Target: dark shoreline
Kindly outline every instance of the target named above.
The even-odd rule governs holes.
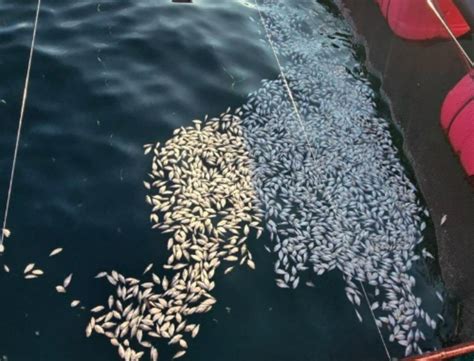
[[[474,255],[474,189],[469,184],[459,161],[453,152],[439,124],[441,105],[446,95],[466,73],[466,69],[453,44],[449,41],[437,40],[418,42],[402,40],[393,34],[374,1],[366,0],[339,0],[343,14],[350,23],[357,40],[364,45],[367,55],[366,64],[369,70],[381,80],[381,94],[389,105],[392,118],[403,136],[403,151],[410,162],[435,226],[439,259],[443,279],[448,289],[463,305],[461,319],[463,326],[459,336],[462,341],[474,339],[474,263],[471,259]],[[462,44],[472,54],[474,49],[474,42],[471,34],[462,38]],[[440,227],[440,220],[445,213],[448,217],[444,226]]]

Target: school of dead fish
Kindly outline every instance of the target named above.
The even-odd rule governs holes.
[[[420,216],[424,211],[416,198],[416,189],[406,175],[392,143],[387,121],[377,116],[373,100],[374,95],[367,81],[357,78],[344,66],[333,60],[349,50],[343,47],[331,47],[326,38],[312,33],[310,22],[315,20],[314,12],[327,12],[320,5],[312,4],[313,14],[271,0],[265,0],[262,5],[265,23],[279,56],[285,59],[285,72],[301,118],[296,116],[282,77],[262,82],[262,87],[250,96],[244,107],[233,112],[229,109],[216,118],[193,121],[193,126],[178,128],[164,146],[147,144],[144,154],[153,154],[152,170],[144,185],[149,190],[146,200],[152,209],[150,220],[153,228],[170,235],[167,244],[170,254],[161,276],[152,272],[153,264],[148,265],[140,278],[127,277],[115,271],[98,273],[97,278],[105,278],[115,289],[104,305],[95,306],[85,332],[88,337],[95,333],[106,336],[123,360],[137,361],[147,354],[152,361],[159,360],[159,347],[168,344],[175,348],[174,359],[186,355],[189,339],[197,336],[201,327],[193,320],[193,315],[209,312],[217,300],[212,295],[215,274],[222,265],[226,274],[238,264],[256,268],[246,242],[252,229],[260,236],[264,224],[274,243],[271,250],[276,256],[275,268],[277,285],[282,288],[297,288],[302,278],[312,278],[305,285],[314,286],[315,276],[338,269],[346,283],[346,296],[358,308],[363,300],[358,281],[368,286],[377,326],[389,330],[391,340],[405,347],[405,353],[421,352],[419,341],[425,338],[421,324],[436,328],[437,323],[421,306],[422,300],[414,294],[415,279],[410,273],[411,266],[421,257],[415,254],[415,247],[423,241],[422,232],[425,226]],[[23,270],[24,279],[35,279],[45,272],[31,262]],[[327,35],[345,25],[333,18],[317,29]],[[57,293],[66,293],[74,275],[70,274],[56,288]],[[82,303],[74,298],[69,305],[74,309]],[[60,254],[63,248],[57,248],[50,252],[50,257]],[[9,237],[11,232],[3,228],[3,237]],[[423,248],[422,257],[433,257]],[[446,224],[447,218],[444,214],[439,225]],[[0,244],[0,255],[6,248]],[[363,319],[356,309],[358,320]],[[4,263],[5,272],[11,271]]]
[[[277,285],[283,288],[296,288],[307,274],[319,275],[338,269],[345,281],[347,299],[356,306],[356,317],[362,321],[358,308],[364,300],[360,283],[369,291],[377,326],[389,331],[389,339],[405,348],[405,355],[421,352],[420,343],[425,337],[423,330],[437,327],[437,321],[423,309],[421,299],[414,294],[415,279],[409,270],[420,257],[414,250],[423,240],[422,232],[426,226],[423,220],[428,214],[418,201],[417,190],[408,177],[397,155],[397,150],[393,144],[388,121],[378,116],[374,101],[375,95],[368,80],[356,73],[359,65],[344,42],[349,36],[339,36],[346,28],[342,20],[327,16],[327,10],[320,4],[303,0],[297,7],[273,0],[266,0],[262,2],[263,21],[277,54],[282,60],[286,77],[265,81],[244,106],[243,123],[244,135],[253,164],[253,183],[264,213],[265,225],[274,242],[273,251],[277,256],[275,271],[278,276]],[[285,80],[290,88],[297,111],[287,92]],[[432,257],[428,250],[422,249],[423,257]],[[441,226],[447,221],[444,215]]]
[[[217,301],[212,294],[215,284],[214,277],[218,269],[224,267],[224,273],[228,273],[237,265],[246,265],[253,269],[255,265],[246,243],[252,228],[256,233],[256,239],[261,235],[262,212],[255,206],[256,197],[252,183],[249,156],[242,137],[240,110],[232,114],[229,109],[218,118],[193,121],[193,126],[178,128],[164,146],[150,144],[145,146],[145,154],[153,153],[152,170],[144,184],[149,193],[145,199],[152,209],[150,220],[152,227],[170,236],[166,245],[171,254],[163,267],[166,274],[161,276],[151,272],[153,264],[147,266],[141,279],[125,276],[115,271],[110,273],[102,272],[96,277],[106,279],[116,289],[104,305],[100,305],[91,310],[94,314],[85,330],[88,337],[94,332],[106,336],[124,360],[137,361],[147,353],[152,361],[157,360],[159,356],[158,342],[165,342],[176,350],[173,358],[180,358],[186,354],[189,339],[197,336],[200,326],[192,320],[194,315],[209,312]]]

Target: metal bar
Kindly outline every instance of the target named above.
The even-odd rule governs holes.
[[[438,9],[434,3],[433,0],[426,0],[428,5],[433,12],[440,21],[445,29],[446,29],[452,39],[453,40],[470,67],[472,70],[474,67],[474,63],[451,30]]]

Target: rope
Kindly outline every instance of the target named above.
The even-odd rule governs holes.
[[[18,126],[11,170],[6,202],[2,229],[0,241],[0,245],[2,245],[4,241],[5,234],[3,232],[6,228],[11,197],[13,187],[13,183],[15,172],[16,164],[18,153],[22,127],[28,91],[31,68],[37,29],[41,4],[41,0],[38,0],[37,4],[30,50],[24,86],[21,106]]]
[[[359,282],[360,284],[366,301],[372,317],[377,329],[377,331],[381,340],[386,354],[389,361],[393,360],[392,359],[386,343],[379,327],[377,324],[375,315],[370,304],[370,302],[367,294],[365,288],[364,284],[360,281]]]
[[[254,0],[256,8],[259,14],[261,22],[265,32],[266,36],[271,48],[285,86],[287,92],[291,102],[294,109],[294,112],[303,131],[308,148],[314,161],[316,161],[316,158],[313,151],[312,152],[311,144],[309,140],[309,136],[306,130],[301,116],[297,105],[294,99],[294,97],[281,64],[275,47],[270,34],[265,24],[264,18],[259,6],[257,0]],[[393,360],[392,359],[389,351],[380,329],[376,322],[376,318],[374,313],[372,309],[363,283],[359,281],[363,291],[365,299],[377,329],[379,336],[384,348],[386,354],[389,361]]]
[[[278,57],[277,52],[272,40],[269,32],[265,24],[264,20],[263,15],[256,0],[255,0],[255,5],[259,14],[266,36],[271,48],[275,59],[279,69],[285,87],[291,102],[294,109],[294,112],[301,127],[303,131],[306,143],[308,144],[308,149],[313,159],[316,161],[316,158],[312,149],[310,145],[309,136],[304,126],[298,107],[296,103],[288,81],[286,76],[284,73],[283,68]]]

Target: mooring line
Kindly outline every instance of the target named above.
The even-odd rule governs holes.
[[[308,145],[308,149],[314,161],[316,161],[316,158],[312,149],[310,145],[309,136],[304,126],[302,118],[290,87],[286,76],[284,72],[278,56],[270,34],[265,24],[264,20],[263,15],[256,0],[254,0],[256,8],[259,14],[262,25],[266,34],[266,36],[271,48],[275,59],[277,64],[285,87],[291,102],[294,109],[294,112],[301,127],[305,136],[305,140]]]
[[[275,59],[279,69],[285,87],[291,102],[294,109],[294,112],[303,131],[308,148],[308,150],[312,157],[315,162],[317,161],[314,152],[312,151],[311,144],[309,140],[310,139],[305,127],[300,113],[294,97],[279,59],[277,51],[273,43],[270,33],[265,24],[265,21],[257,0],[254,0],[256,8],[259,14],[261,22],[265,32],[268,41],[272,50]],[[386,343],[384,339],[381,331],[376,322],[376,318],[369,301],[368,296],[366,292],[365,287],[361,281],[359,281],[363,291],[366,302],[371,314],[379,336],[384,348],[387,357],[389,361],[393,360],[392,359]]]
[[[388,349],[388,347],[384,339],[381,331],[378,325],[377,324],[375,315],[373,311],[367,294],[365,288],[364,284],[360,281],[359,282],[360,284],[366,301],[370,311],[373,320],[377,329],[377,331],[381,340],[386,354],[389,361],[393,360]]]
[[[37,0],[37,4],[35,18],[34,22],[32,38],[27,68],[21,106],[19,119],[15,145],[8,189],[4,216],[2,229],[0,241],[0,245],[3,244],[7,227],[7,222],[12,191],[16,165],[23,121],[28,91],[30,74],[31,70],[33,56],[36,37],[38,23],[40,10],[41,6],[41,0]]]

